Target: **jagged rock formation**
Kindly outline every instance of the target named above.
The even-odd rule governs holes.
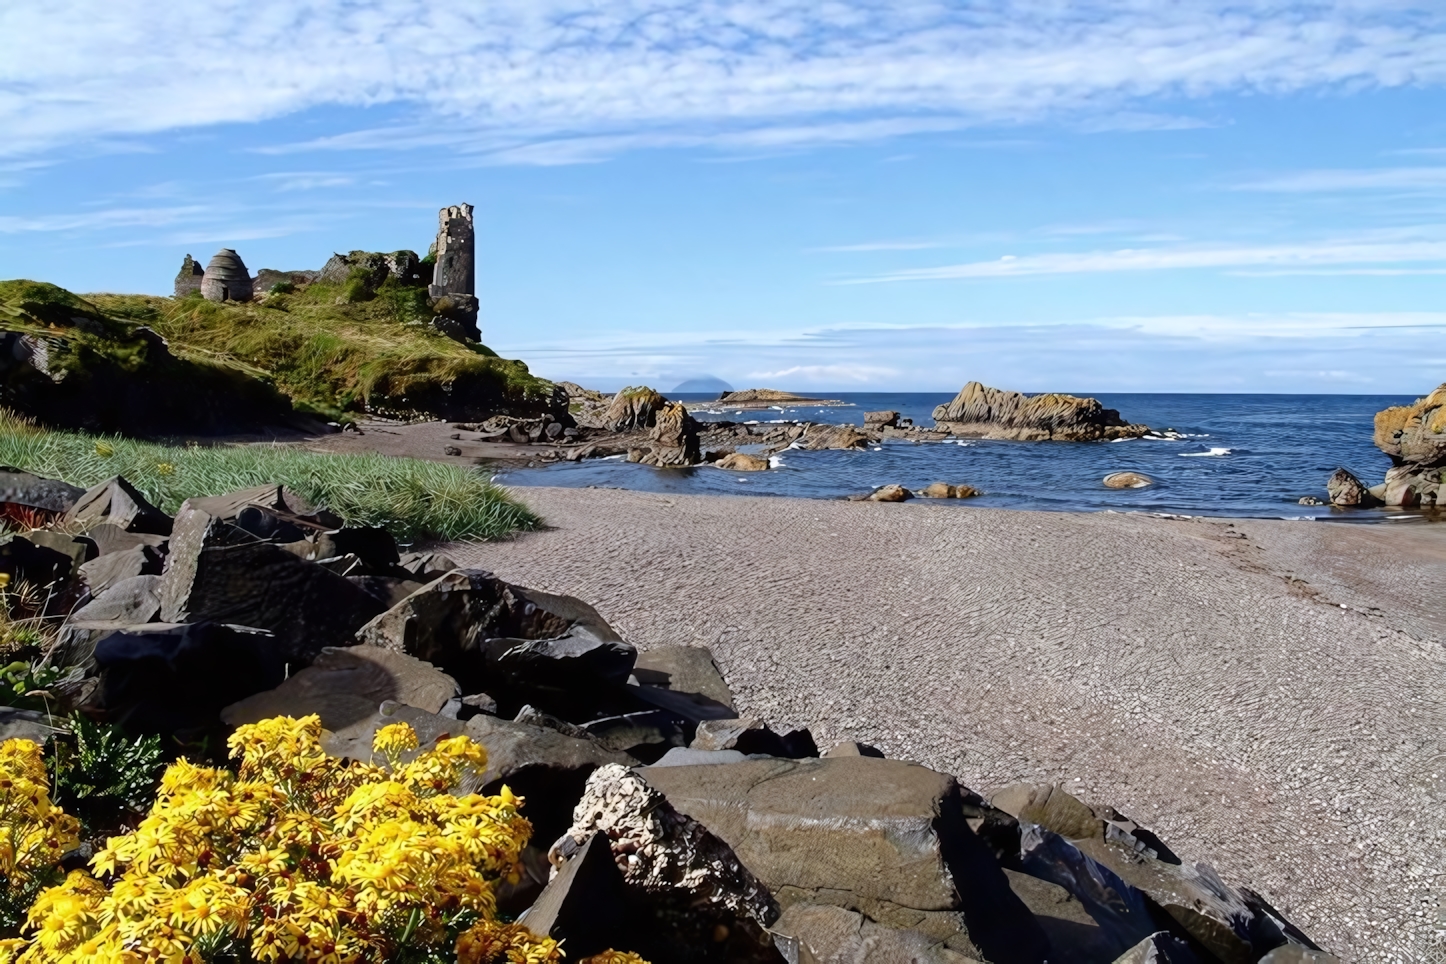
[[[654,427],[658,413],[669,401],[657,391],[645,386],[624,388],[613,397],[601,419],[601,427],[609,431],[628,431]]]
[[[1023,440],[1090,441],[1141,437],[1149,431],[1148,426],[1125,423],[1116,410],[1106,409],[1097,399],[1050,393],[1030,397],[1021,393],[987,387],[978,382],[969,382],[951,402],[937,407],[933,414],[937,427],[959,435],[996,439]]]
[[[414,251],[402,250],[386,253],[355,250],[345,255],[335,252],[319,272],[318,280],[327,284],[344,284],[354,278],[359,280],[369,296],[391,277],[403,286],[417,286],[426,284],[429,280],[428,269]]]
[[[183,298],[200,291],[205,269],[188,253],[184,258],[183,263],[174,283],[174,297],[178,299]]]
[[[1446,383],[1409,406],[1391,407],[1376,415],[1374,437],[1375,444],[1393,460],[1392,468],[1387,471],[1384,484],[1371,489],[1369,494],[1389,506],[1410,507],[1446,504],[1443,492],[1443,472],[1446,468]]]
[[[699,464],[702,460],[698,423],[690,416],[683,403],[667,402],[655,414],[653,428],[649,436],[651,447],[646,451],[635,449],[629,452],[628,460],[658,467],[685,467]]]
[[[208,300],[216,302],[233,301],[243,302],[252,300],[254,294],[252,280],[244,262],[233,249],[221,249],[208,264],[200,284],[201,294]]]

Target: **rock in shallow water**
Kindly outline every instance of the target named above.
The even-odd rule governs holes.
[[[867,501],[882,502],[902,502],[913,498],[913,493],[902,485],[891,484],[883,486],[876,490],[867,497]]]
[[[1118,472],[1106,476],[1103,480],[1105,487],[1112,489],[1124,489],[1148,487],[1153,484],[1153,479],[1143,474],[1132,472]]]

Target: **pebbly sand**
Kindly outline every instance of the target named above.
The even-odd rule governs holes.
[[[683,497],[607,490],[515,489],[552,527],[507,543],[448,547],[454,557],[520,583],[585,598],[640,648],[676,643],[711,646],[745,714],[812,729],[821,746],[853,738],[948,772],[985,796],[1015,781],[1059,781],[1085,800],[1110,804],[1157,832],[1183,859],[1209,861],[1231,882],[1251,884],[1323,946],[1351,961],[1446,961],[1446,939],[1433,933],[1446,902],[1446,611],[1446,526],[1169,519],[1137,515],[1020,512],[913,503],[898,505],[732,497]]]

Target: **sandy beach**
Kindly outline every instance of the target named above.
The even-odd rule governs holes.
[[[455,558],[524,585],[581,596],[640,648],[677,643],[711,646],[745,713],[813,730],[821,746],[853,738],[948,772],[985,796],[1015,781],[1058,781],[1087,801],[1111,804],[1161,835],[1184,859],[1209,861],[1229,882],[1254,886],[1325,948],[1353,961],[1441,960],[1446,950],[1429,936],[1446,900],[1446,620],[1437,591],[1446,577],[1446,526],[1170,519],[1139,515],[1041,513],[933,505],[679,496],[605,490],[522,488],[515,493],[544,517],[550,528],[506,543],[447,547]]]

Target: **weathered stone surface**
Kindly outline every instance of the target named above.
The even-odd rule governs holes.
[[[926,498],[972,498],[982,494],[976,489],[967,485],[953,485],[941,482],[931,484],[916,494]]]
[[[101,555],[79,566],[78,575],[81,583],[93,598],[98,596],[124,580],[140,576],[158,576],[162,574],[163,557],[156,548],[148,546],[138,546],[131,549]]]
[[[1006,867],[1004,871],[1014,894],[1019,898],[1034,916],[1050,944],[1049,964],[1111,964],[1120,952],[1120,943],[1093,918],[1082,903],[1061,885]]]
[[[64,513],[85,495],[85,491],[62,481],[38,476],[13,467],[0,467],[0,503],[9,503],[56,513]]]
[[[1153,479],[1143,474],[1134,472],[1116,472],[1104,477],[1103,484],[1106,488],[1115,489],[1128,489],[1143,488],[1154,484]]]
[[[1030,397],[1017,392],[989,388],[977,382],[969,382],[952,401],[935,409],[933,416],[938,427],[954,434],[998,439],[1083,441],[1140,437],[1148,431],[1147,426],[1127,424],[1116,410],[1106,409],[1098,400],[1054,393]]]
[[[1115,964],[1199,964],[1199,959],[1186,943],[1163,931],[1151,935],[1117,958]]]
[[[969,964],[973,959],[957,952],[916,930],[901,930],[882,926],[855,912],[837,906],[805,903],[796,903],[786,909],[771,929],[775,934],[790,938],[802,945],[817,964],[952,964]]]
[[[1339,958],[1320,950],[1307,948],[1301,945],[1292,943],[1277,948],[1271,951],[1260,960],[1259,964],[1340,964]]]
[[[408,552],[400,555],[397,564],[400,569],[405,571],[422,583],[427,583],[439,578],[447,573],[459,568],[458,564],[448,555],[436,552]]]
[[[225,622],[274,632],[279,653],[295,667],[309,663],[324,647],[347,642],[366,621],[383,610],[380,603],[358,587],[321,566],[303,560],[279,546],[257,541],[198,508],[181,511],[172,537],[162,587],[162,619],[168,622]]]
[[[65,514],[64,521],[68,526],[77,526],[87,530],[103,524],[115,525],[123,531],[169,536],[172,530],[173,519],[148,502],[142,494],[124,478],[114,476],[86,491]]]
[[[139,547],[150,547],[163,553],[168,540],[167,536],[126,531],[115,525],[106,523],[89,527],[75,539],[95,546],[93,556],[98,556],[125,551]]]
[[[1326,483],[1331,505],[1354,507],[1370,507],[1380,504],[1379,500],[1369,492],[1364,484],[1345,468],[1339,468]]]
[[[749,759],[746,755],[736,750],[704,750],[685,747],[672,747],[649,767],[695,766],[740,763]]]
[[[714,463],[718,468],[729,471],[751,472],[768,470],[771,466],[767,458],[736,452],[728,455]]]
[[[246,508],[253,507],[300,517],[313,517],[318,510],[294,492],[277,483],[268,483],[215,496],[189,498],[182,503],[177,518],[189,509],[197,509],[223,521],[234,522]]]
[[[71,614],[61,628],[56,646],[47,661],[56,666],[79,666],[88,670],[94,668],[94,651],[96,643],[114,632],[152,622],[159,616],[161,576],[157,575],[140,575],[117,583]]]
[[[569,958],[576,960],[611,949],[622,949],[627,940],[624,916],[627,911],[624,880],[615,863],[605,835],[596,832],[563,864],[532,905],[517,921],[536,934],[563,942]]]
[[[319,714],[323,728],[336,731],[375,714],[381,702],[390,700],[437,714],[459,691],[455,681],[431,665],[404,654],[373,646],[362,645],[342,648],[325,647],[310,666],[292,674],[281,685],[224,708],[220,719],[232,727],[277,716],[299,717],[313,713]]]
[[[101,701],[108,718],[138,732],[197,735],[219,724],[220,709],[254,693],[274,687],[285,678],[285,663],[269,633],[213,623],[188,624],[153,624],[108,635],[95,646],[95,658],[102,671]]]
[[[824,758],[847,757],[870,757],[880,759],[885,758],[885,754],[877,748],[870,745],[854,741],[846,741],[830,748],[820,754]]]
[[[890,484],[881,487],[869,495],[867,500],[877,502],[902,502],[913,498],[913,493],[902,485]]]
[[[208,300],[216,302],[232,301],[241,302],[251,301],[253,297],[253,286],[249,272],[239,255],[232,249],[224,248],[213,257],[206,267],[200,286],[201,294]]]
[[[753,718],[741,719],[707,720],[698,724],[696,734],[688,748],[698,750],[736,750],[747,755],[759,754],[784,758],[805,758],[819,755],[814,739],[807,729],[795,730],[783,735],[774,732],[763,722]]]
[[[664,689],[670,692],[693,696],[703,705],[714,704],[733,710],[733,695],[715,661],[712,652],[704,647],[676,646],[661,646],[638,652],[633,670],[634,676],[643,687]]]
[[[54,533],[35,532],[11,537],[0,543],[0,572],[10,577],[14,583],[23,582],[38,588],[57,586],[66,580],[84,557],[85,548],[79,544],[57,548],[49,544],[52,540],[44,537],[58,535]]]
[[[1427,396],[1410,405],[1387,408],[1375,416],[1374,443],[1397,464],[1412,464],[1424,467],[1446,466],[1446,385],[1442,385]]]
[[[1206,864],[1185,865],[1152,833],[1110,808],[1091,808],[1056,786],[1030,788],[1015,786],[995,795],[995,806],[1037,826],[1033,832],[1022,822],[1021,849],[1026,871],[1047,877],[1044,871],[1031,869],[1029,852],[1058,867],[1075,859],[1062,853],[1050,834],[1040,834],[1039,829],[1053,832],[1099,866],[1091,872],[1085,864],[1074,874],[1084,888],[1090,881],[1117,880],[1150,899],[1207,952],[1226,964],[1248,964],[1287,940],[1287,930],[1298,942],[1308,942],[1304,935],[1252,895],[1229,886]],[[1070,890],[1090,907],[1090,901],[1082,890]],[[1155,913],[1156,930],[1170,922]],[[1109,892],[1120,893],[1120,885],[1110,883]],[[1091,912],[1099,921],[1101,913],[1091,906]],[[1066,880],[1056,879],[1063,887],[1072,887]],[[1100,898],[1105,905],[1116,898]]]
[[[658,467],[682,467],[696,465],[702,461],[698,432],[699,426],[682,403],[666,402],[655,414],[653,427],[649,434],[649,449],[630,451],[629,460]]]
[[[67,728],[62,725],[55,725],[63,722],[64,717],[57,717],[43,712],[0,706],[0,741],[15,739],[26,739],[43,746],[51,737],[68,732]]]
[[[475,231],[472,204],[459,204],[442,208],[439,212],[439,229],[433,248],[435,264],[432,286],[436,290],[433,297],[448,293],[471,295],[476,294],[475,279]]]
[[[202,266],[188,253],[185,257],[174,283],[173,296],[178,299],[186,297],[194,293],[200,292],[204,273]]]
[[[648,768],[638,772],[676,808],[698,820],[731,845],[741,861],[787,906],[799,902],[836,904],[861,913],[885,926],[916,929],[968,956],[997,962],[1042,961],[1047,953],[1047,942],[991,855],[965,822],[960,789],[952,778],[911,763],[858,757],[811,760],[753,760],[732,765]]]
[[[427,585],[361,628],[357,635],[362,641],[408,653],[435,665],[458,680],[466,692],[490,691],[510,715],[525,701],[567,716],[600,683],[615,686],[625,683],[637,652],[620,638],[592,607],[575,599],[509,585],[483,570],[456,570]]]
[[[810,450],[854,450],[866,448],[870,441],[869,436],[858,430],[855,426],[847,424],[833,425],[818,424],[814,423],[806,426],[801,440],[803,448]]]
[[[873,411],[865,413],[865,426],[871,429],[880,429],[886,427],[896,427],[899,422],[900,412],[891,410]]]
[[[654,427],[657,414],[669,401],[657,391],[645,386],[625,388],[613,396],[601,418],[601,427],[611,431],[634,431]]]
[[[594,771],[575,810],[573,823],[552,851],[557,855],[580,847],[599,832],[604,834],[636,904],[645,898],[652,926],[639,931],[658,940],[649,942],[650,959],[674,960],[678,953],[656,953],[670,946],[714,949],[707,959],[752,961],[777,960],[765,929],[778,918],[778,906],[766,888],[740,861],[728,844],[697,820],[680,811],[651,784],[623,766],[609,765]],[[733,767],[688,767],[654,771],[660,773],[727,770]]]

